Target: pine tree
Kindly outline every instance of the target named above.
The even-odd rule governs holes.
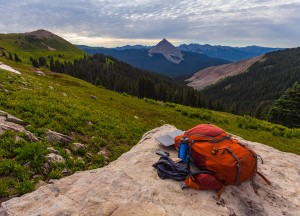
[[[39,68],[40,67],[38,61],[34,59],[32,61],[32,65],[37,68]]]
[[[273,105],[270,109],[268,119],[272,122],[284,125],[290,127],[294,127],[299,128],[300,126],[300,84],[296,82],[292,87],[287,89],[284,93]]]
[[[54,61],[53,58],[50,58],[50,69],[51,71],[55,71]]]
[[[9,58],[7,59],[12,60],[13,60],[12,54],[9,52]]]
[[[15,52],[14,56],[15,62],[21,62],[21,60],[17,55]]]

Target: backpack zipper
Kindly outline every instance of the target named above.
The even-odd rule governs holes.
[[[236,181],[236,185],[239,185],[240,184],[241,168],[240,162],[238,158],[237,157],[229,147],[224,148],[232,155],[236,162],[237,170]]]

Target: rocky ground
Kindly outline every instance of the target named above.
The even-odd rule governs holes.
[[[243,140],[252,148],[264,158],[264,164],[259,164],[259,170],[273,183],[270,187],[258,175],[254,179],[243,183],[239,186],[228,186],[220,199],[218,200],[214,191],[196,191],[192,189],[181,190],[179,183],[172,180],[162,180],[157,176],[156,171],[152,166],[160,157],[154,153],[156,149],[160,147],[154,138],[163,135],[177,129],[169,124],[164,126],[154,129],[145,134],[139,143],[128,152],[104,168],[76,173],[60,180],[53,181],[49,184],[21,197],[15,198],[3,203],[0,210],[0,215],[156,215],[273,215],[300,215],[300,203],[299,178],[300,170],[299,166],[300,157],[294,154],[281,152],[273,148],[261,144]],[[169,150],[172,157],[177,155],[176,150]]]

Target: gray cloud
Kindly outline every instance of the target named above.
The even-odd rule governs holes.
[[[22,1],[14,0],[0,0],[0,32],[25,32],[43,28],[63,36],[73,42],[86,43],[91,43],[91,39],[99,45],[108,45],[107,40],[111,38],[110,46],[115,39],[119,43],[130,43],[140,39],[153,42],[153,39],[170,38],[179,43],[197,42],[230,45],[250,45],[254,44],[277,47],[288,47],[299,46],[300,26],[300,4],[299,0],[224,0],[197,0],[133,0],[129,1],[119,0],[44,0],[26,0]],[[73,35],[70,39],[68,35]]]

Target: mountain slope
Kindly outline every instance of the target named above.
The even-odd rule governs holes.
[[[190,74],[194,73],[204,68],[211,66],[225,64],[230,62],[220,59],[211,58],[203,54],[188,52],[182,52],[183,56],[183,60],[176,64],[168,60],[160,53],[153,53],[152,56],[149,56],[148,50],[138,49],[132,49],[120,50],[96,47],[90,47],[86,46],[78,45],[79,48],[91,54],[99,53],[111,56],[127,63],[135,67],[143,69],[172,77]],[[174,57],[180,59],[180,58]]]
[[[52,56],[55,58],[60,58],[61,60],[65,60],[70,61],[84,56],[85,52],[77,48],[67,41],[60,37],[48,31],[44,30],[38,30],[33,32],[16,34],[0,34],[0,55],[2,54],[2,50],[6,52],[10,52],[12,54],[17,53],[22,62],[30,63],[29,57],[37,58],[41,56],[47,57],[48,56]]]
[[[255,46],[239,47],[221,46],[219,45],[215,46],[207,44],[203,45],[197,44],[183,44],[178,47],[178,48],[184,51],[188,51],[205,54],[211,57],[224,59],[232,62],[239,61],[251,58],[270,52],[280,50],[283,48],[272,48]]]
[[[189,83],[187,85],[199,90],[200,90],[208,86],[218,82],[218,81],[227,77],[239,74],[247,71],[248,68],[258,61],[262,60],[264,56],[262,55],[257,57],[237,62],[223,65],[219,66],[214,66],[206,68],[194,74],[192,74],[194,75],[185,81]]]
[[[296,82],[300,82],[300,48],[296,48],[292,49],[288,49],[265,54],[263,61],[256,62],[249,68],[247,73],[243,73],[235,76],[229,77],[203,90],[204,97],[212,101],[218,101],[224,106],[224,110],[240,114],[250,114],[259,117],[263,117],[266,113],[270,104],[281,96],[286,89],[290,87]]]

